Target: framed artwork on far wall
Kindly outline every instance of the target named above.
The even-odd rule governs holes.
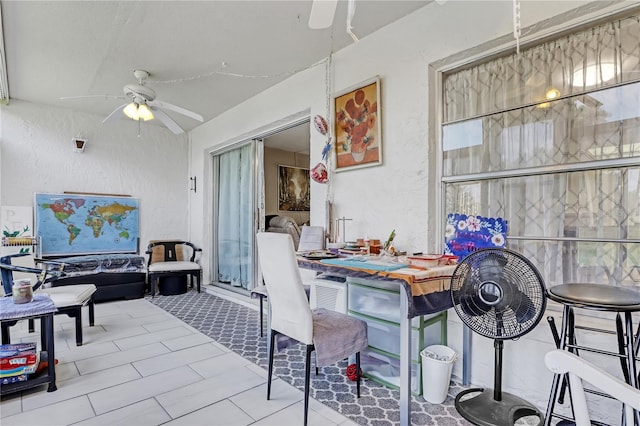
[[[350,88],[336,94],[333,100],[333,131],[335,143],[335,171],[342,171],[359,168],[378,165],[382,163],[382,138],[380,114],[380,81],[379,76],[359,84],[355,87]]]
[[[309,169],[305,168],[286,166],[280,165],[278,168],[278,211],[310,211],[310,180]]]

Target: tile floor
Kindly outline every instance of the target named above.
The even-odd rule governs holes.
[[[303,421],[303,393],[281,379],[273,381],[271,402],[266,400],[266,371],[145,299],[96,304],[96,326],[84,328],[84,345],[76,348],[73,321],[64,315],[55,315],[57,372],[57,391],[49,393],[42,387],[16,394],[3,396],[0,405],[0,422],[3,426],[18,425],[205,425],[300,425]],[[310,406],[309,425],[355,425],[347,417],[312,399]],[[40,341],[37,334],[28,334],[24,321],[12,328],[12,341]]]
[[[266,369],[267,367],[266,336],[260,337],[258,312],[249,305],[236,303],[237,297],[230,300],[217,296],[220,291],[216,287],[216,295],[191,291],[175,296],[162,296],[151,299],[153,303],[250,361]],[[349,418],[355,423],[365,426],[385,426],[399,424],[399,392],[368,379],[363,380],[360,399],[356,398],[355,384],[346,378],[345,373],[347,362],[343,361],[334,365],[320,368],[319,376],[313,376],[310,391],[312,397]],[[448,396],[442,404],[432,404],[427,402],[420,396],[411,396],[412,425],[433,425],[462,426],[470,424],[458,414],[454,405],[454,396],[464,388],[452,381],[449,390]],[[274,361],[274,374],[284,381],[302,390],[304,385],[304,349],[302,345],[294,345],[281,354],[276,354]]]

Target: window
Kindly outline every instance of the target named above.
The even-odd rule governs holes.
[[[444,213],[461,213],[504,218],[509,222],[508,246],[524,254],[540,269],[548,285],[571,282],[593,282],[627,286],[640,286],[640,16],[631,16],[553,40],[512,55],[447,73],[443,77],[443,117],[442,121]]]

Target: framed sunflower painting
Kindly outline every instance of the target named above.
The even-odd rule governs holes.
[[[334,98],[333,107],[334,113],[333,128],[334,134],[336,163],[336,171],[341,171],[382,164],[382,139],[380,113],[380,77],[376,77],[339,93]]]

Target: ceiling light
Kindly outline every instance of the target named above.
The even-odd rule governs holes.
[[[615,65],[612,63],[601,63],[597,64],[589,65],[585,68],[580,67],[574,72],[572,84],[575,87],[590,87],[605,83],[613,79],[616,75]]]
[[[152,120],[154,118],[153,114],[146,104],[140,104],[138,108],[138,117],[144,121]]]
[[[146,104],[140,104],[133,102],[123,108],[123,113],[128,117],[132,119],[137,121],[141,120],[146,121],[151,120],[154,118],[153,114]]]
[[[128,117],[134,120],[138,120],[137,109],[138,109],[138,105],[132,102],[133,103],[127,104],[123,110],[123,113]]]

